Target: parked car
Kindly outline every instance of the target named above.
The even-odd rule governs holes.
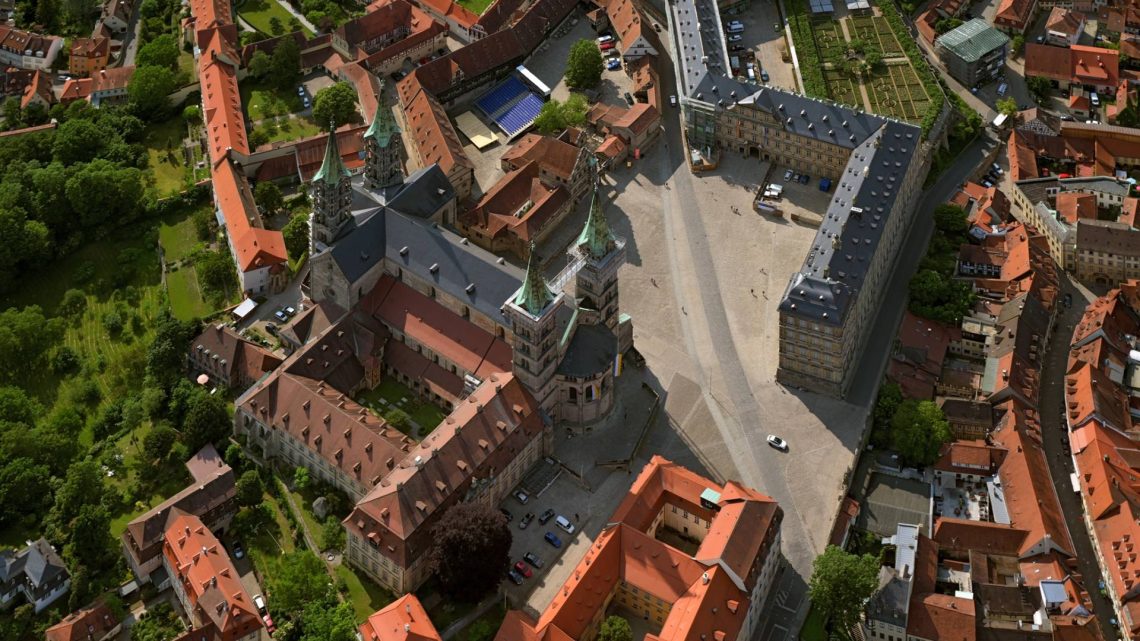
[[[306,109],[310,108],[311,104],[310,100],[307,96],[303,98],[303,107]]]
[[[625,92],[624,94],[624,98],[629,105],[633,106],[635,101],[633,97],[629,92]]]
[[[560,515],[555,518],[556,525],[567,533],[569,534],[573,534],[575,530],[574,525],[565,517]]]
[[[298,312],[295,308],[291,306],[287,306],[282,309],[286,315],[290,317],[294,316]]]
[[[552,509],[548,509],[543,512],[539,518],[539,522],[544,525],[552,518],[555,516],[555,511]]]
[[[519,525],[519,529],[526,529],[530,523],[530,522],[534,520],[535,516],[533,512],[528,512],[520,521]]]
[[[266,630],[269,635],[273,635],[276,630],[275,624],[269,614],[265,614],[263,617],[263,621],[265,625]]]
[[[741,34],[733,34],[728,37],[728,42],[737,43],[737,42],[741,42],[743,38]]]
[[[521,490],[517,490],[514,495],[514,496],[518,502],[525,505],[529,500],[529,496],[525,491]]]
[[[678,104],[677,101],[676,95],[670,95],[669,100],[670,98],[670,106],[676,108]]]
[[[802,174],[799,180],[800,184],[808,184],[810,180],[810,176],[806,174]]]
[[[238,559],[242,559],[245,555],[244,550],[240,542],[241,541],[234,541],[232,549],[234,558]]]
[[[999,176],[1003,174],[1003,171],[999,164],[995,162],[996,163],[992,163],[991,167],[994,172]]]
[[[792,181],[798,183],[800,180],[801,174],[797,173],[793,173]]]
[[[787,181],[791,180],[793,175],[793,170],[789,169],[787,169],[784,174],[784,180]]]
[[[267,611],[264,599],[260,594],[254,596],[253,600],[258,610],[259,614],[263,615],[267,614]]]
[[[599,44],[599,48],[603,51],[607,51],[613,49],[615,46],[614,42],[610,41],[611,42],[607,42]]]
[[[306,92],[305,88],[303,85],[299,86],[298,85],[297,92],[299,96],[304,96]]]
[[[544,539],[547,543],[556,548],[562,548],[562,543],[558,536],[553,533],[554,532],[547,531],[544,536]]]
[[[284,323],[290,319],[285,315],[283,311],[278,310],[274,312],[274,317],[279,321]]]
[[[775,435],[768,435],[766,440],[769,445],[774,448],[781,451],[788,452],[788,445],[786,441],[779,437]]]
[[[614,38],[612,35],[607,34],[601,36],[597,38],[598,45],[608,42],[613,42]]]
[[[500,508],[500,512],[504,515],[508,523],[512,521],[514,515],[510,511],[504,508]]]
[[[766,83],[770,81],[770,77],[766,70],[761,70],[760,76],[761,80],[761,81]]]
[[[1064,305],[1067,307],[1071,307],[1073,302],[1072,295],[1067,293],[1064,297]]]
[[[519,574],[513,567],[508,570],[508,577],[514,584],[518,585],[522,585],[524,581],[523,575]]]
[[[606,68],[611,71],[619,70],[621,66],[621,61],[617,58],[609,58],[606,64]]]
[[[988,179],[984,178],[981,182],[982,186],[989,188],[993,186],[993,182]]]
[[[520,560],[514,564],[514,569],[520,574],[526,578],[530,578],[533,576],[533,572],[531,570],[524,562]]]
[[[537,569],[542,568],[544,564],[541,558],[531,552],[524,553],[523,559],[532,566]]]
[[[740,44],[734,44],[729,47],[729,51],[732,52],[736,52],[743,51],[747,48]]]
[[[265,326],[267,332],[272,335],[276,335],[278,332],[278,326],[271,322],[267,322]]]

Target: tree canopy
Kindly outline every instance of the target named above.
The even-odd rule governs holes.
[[[275,183],[268,181],[259,181],[254,189],[254,197],[257,204],[265,213],[270,214],[276,213],[282,208],[284,203],[282,194],[280,189]]]
[[[277,611],[282,612],[301,612],[306,603],[323,600],[330,592],[330,579],[321,560],[308,550],[304,550],[286,554],[281,557],[277,572],[269,580]]]
[[[261,503],[264,489],[261,479],[257,470],[250,469],[241,474],[236,484],[236,499],[239,506],[246,507],[254,506]]]
[[[432,531],[434,544],[429,554],[429,561],[445,592],[457,599],[474,602],[494,590],[508,569],[512,534],[503,515],[491,506],[480,503],[461,503],[452,506],[444,513]]]
[[[178,43],[174,35],[168,33],[158,36],[138,49],[135,61],[136,67],[143,66],[156,66],[163,67],[173,70],[177,69],[179,53]]]
[[[569,98],[563,102],[552,99],[543,104],[539,114],[535,121],[536,128],[543,133],[551,134],[559,132],[570,126],[580,126],[586,123],[586,116],[589,106],[587,101],[582,94],[571,94]]]
[[[857,623],[864,603],[873,593],[877,586],[877,578],[880,565],[877,557],[867,554],[860,556],[848,553],[835,546],[828,546],[823,553],[813,561],[813,571],[809,584],[809,593],[812,605],[820,608],[825,617],[838,629],[846,630]]]
[[[632,641],[632,631],[629,622],[621,616],[611,615],[604,620],[600,628],[598,636],[598,641]]]
[[[300,47],[292,37],[281,38],[271,56],[271,64],[269,68],[269,72],[274,83],[280,90],[292,90],[294,83],[300,75]]]
[[[136,67],[128,84],[127,90],[129,101],[137,115],[142,118],[150,120],[161,118],[170,108],[169,95],[178,87],[174,73],[169,67],[155,66]]]
[[[999,113],[1011,116],[1015,114],[1020,110],[1016,100],[1011,97],[997,99],[996,106]]]
[[[572,45],[566,62],[565,78],[568,86],[575,89],[591,88],[597,86],[601,79],[604,67],[601,52],[596,42],[589,39],[580,39]]]
[[[940,407],[932,401],[926,400],[907,399],[900,404],[891,420],[891,440],[893,449],[897,451],[904,462],[914,465],[929,465],[937,460],[942,445],[952,439],[949,426]]]
[[[342,81],[318,91],[314,99],[313,118],[320,126],[324,127],[331,123],[337,127],[357,119],[356,103],[357,97],[355,89],[347,82]]]
[[[294,260],[298,260],[309,248],[310,237],[309,218],[307,214],[299,213],[292,217],[282,230],[284,240],[289,257]]]

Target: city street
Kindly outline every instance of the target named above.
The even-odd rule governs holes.
[[[1115,616],[1109,600],[1096,588],[1102,577],[1083,517],[1083,508],[1080,496],[1073,488],[1070,475],[1074,472],[1073,458],[1063,452],[1062,441],[1069,440],[1061,417],[1064,412],[1064,380],[1073,328],[1081,317],[1086,305],[1095,296],[1061,272],[1062,291],[1073,296],[1072,308],[1061,307],[1055,325],[1042,374],[1043,385],[1039,401],[1042,439],[1050,470],[1074,545],[1079,571],[1083,578],[1084,586],[1090,596],[1105,639],[1116,639],[1121,633],[1110,625],[1109,618]]]

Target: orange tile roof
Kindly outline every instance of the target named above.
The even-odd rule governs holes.
[[[415,143],[421,162],[425,166],[438,163],[442,171],[450,177],[456,169],[473,169],[474,166],[463,150],[463,146],[446,112],[436,99],[420,87],[415,75],[410,73],[398,86],[408,126],[407,132]]]
[[[543,170],[552,174],[564,181],[569,181],[583,151],[581,148],[553,137],[530,133],[522,137],[503,154],[501,158],[505,170],[519,168],[532,161],[537,162]]]
[[[1055,31],[1070,37],[1078,32],[1083,24],[1084,18],[1082,14],[1062,7],[1053,7],[1046,21],[1046,29],[1050,31]]]
[[[199,73],[207,141],[211,162],[217,164],[226,157],[230,149],[244,157],[250,154],[237,77],[237,55],[216,29],[199,60]]]
[[[92,606],[78,610],[68,615],[62,620],[45,631],[46,641],[98,641],[119,625],[119,621],[115,618],[105,603],[99,602]]]
[[[577,639],[589,635],[599,612],[619,585],[631,586],[665,601],[671,607],[659,633],[645,637],[654,641],[710,640],[735,641],[750,607],[749,595],[756,579],[754,570],[773,552],[770,548],[783,513],[771,498],[729,480],[723,487],[659,456],[654,456],[635,480],[626,497],[544,612],[534,621],[522,613],[509,613],[495,641],[512,641]],[[681,507],[698,518],[711,519],[710,530],[692,557],[647,534],[666,505]],[[701,505],[702,492],[719,494],[717,511]]]
[[[224,548],[197,516],[181,515],[173,519],[165,534],[164,555],[172,573],[171,581],[179,583],[191,606],[191,617],[197,626],[212,625],[225,641],[239,639],[261,628],[263,623],[252,600]]]
[[[1030,77],[1044,77],[1063,82],[1068,82],[1071,78],[1070,53],[1069,48],[1029,42],[1025,46],[1025,76]],[[1003,0],[1008,3],[1011,0]]]
[[[244,272],[283,263],[288,260],[281,232],[259,228],[260,218],[248,181],[230,159],[224,158],[213,166],[211,173],[217,206],[224,217],[239,269]]]
[[[472,231],[479,237],[489,239],[515,237],[519,246],[524,246],[542,230],[561,211],[568,207],[571,200],[570,191],[559,185],[547,185],[540,177],[540,165],[532,160],[515,170],[508,172],[469,210],[461,216],[460,224],[464,229]]]
[[[1017,31],[1024,31],[1036,5],[1036,0],[1001,0],[993,19],[995,26],[1011,28]]]
[[[643,134],[648,129],[657,125],[660,119],[660,115],[656,108],[646,103],[636,103],[619,118],[613,123],[612,127],[617,128],[627,128],[636,136]]]
[[[1056,199],[1056,210],[1068,222],[1075,225],[1078,219],[1094,220],[1097,218],[1097,209],[1096,194],[1064,191],[1057,194]]]
[[[364,641],[442,641],[419,599],[413,594],[406,594],[373,614],[359,627],[360,634]]]
[[[1067,49],[1070,53],[1070,70],[1072,81],[1084,84],[1091,84],[1099,86],[1117,86],[1119,82],[1119,51],[1110,49],[1080,45],[1073,45]]]
[[[993,475],[997,472],[1005,458],[1006,450],[989,445],[984,440],[967,440],[948,443],[943,446],[940,456],[933,466],[936,470],[953,473],[962,473],[980,475]]]
[[[1017,401],[1009,401],[1006,412],[992,436],[994,444],[1006,448],[1007,454],[999,472],[1007,509],[1013,526],[1029,532],[1018,555],[1023,555],[1040,546],[1046,551],[1051,546],[1072,557],[1074,549],[1040,439],[1040,427],[1029,415],[1029,411]]]
[[[975,601],[970,599],[935,593],[912,596],[909,607],[907,621],[907,635],[925,639],[941,641],[976,641],[975,616]]]
[[[937,519],[933,539],[941,550],[949,552],[967,552],[973,550],[1008,556],[1018,556],[1026,544],[1029,532],[1011,525],[964,519],[942,517]]]

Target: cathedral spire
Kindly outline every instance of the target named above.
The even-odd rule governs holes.
[[[377,94],[378,98],[376,111],[369,127],[364,134],[365,139],[374,139],[380,147],[387,147],[394,134],[401,133],[388,105],[384,104],[383,97],[384,86],[382,82]]]
[[[529,247],[530,251],[526,275],[525,279],[514,301],[515,304],[524,309],[533,316],[538,316],[547,305],[555,299],[555,295],[549,288],[541,272],[536,253],[535,244],[532,240]]]
[[[587,221],[575,244],[593,259],[601,259],[616,247],[617,242],[609,226],[602,208],[602,198],[599,187],[599,182],[595,176],[590,210]]]
[[[334,123],[330,121],[328,142],[321,167],[313,177],[314,182],[322,180],[329,184],[337,184],[344,178],[348,178],[351,174],[343,164],[341,157]]]

